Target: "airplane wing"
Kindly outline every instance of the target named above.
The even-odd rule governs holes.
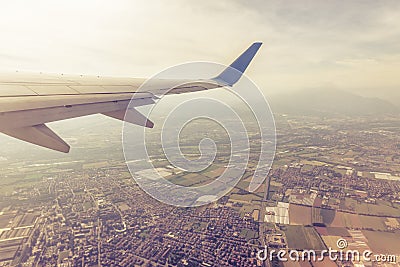
[[[34,75],[29,75],[18,73],[0,75],[0,132],[15,138],[57,151],[68,153],[70,149],[68,144],[46,125],[45,123],[100,113],[121,120],[128,119],[130,123],[152,128],[154,124],[133,107],[154,104],[158,94],[178,94],[231,86],[237,82],[250,63],[260,47],[262,43],[254,43],[218,76],[207,80],[157,80],[157,86],[150,91],[142,92],[137,90],[146,79],[122,78],[114,78],[42,74]],[[130,112],[129,116],[125,116],[125,112]]]

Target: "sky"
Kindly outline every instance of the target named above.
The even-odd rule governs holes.
[[[0,1],[0,71],[22,71],[138,77],[149,77],[173,65],[193,61],[209,61],[228,64],[254,41],[262,41],[264,45],[247,72],[250,78],[267,94],[272,94],[310,88],[330,88],[350,91],[361,95],[382,97],[397,102],[400,98],[400,1],[310,1],[218,0],[191,1],[185,0],[154,1],[118,0],[109,1],[97,0],[80,1],[76,0],[61,1],[57,0],[16,0],[12,1]]]

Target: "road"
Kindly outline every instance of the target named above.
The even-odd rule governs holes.
[[[266,224],[264,223],[264,219],[266,211],[266,202],[268,197],[269,187],[269,181],[270,177],[267,177],[267,179],[265,179],[265,189],[264,194],[263,201],[261,201],[261,204],[259,216],[259,236],[261,243],[263,249],[266,245],[267,245],[265,235],[266,231]],[[269,261],[268,259],[264,261],[264,267],[269,267],[271,266]]]

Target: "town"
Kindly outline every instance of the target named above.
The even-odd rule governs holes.
[[[40,175],[28,173],[29,182],[21,180],[5,185],[0,201],[0,266],[283,266],[300,266],[296,264],[257,259],[257,252],[264,247],[292,249],[314,249],[318,251],[335,246],[337,238],[345,238],[352,249],[369,249],[374,252],[400,258],[400,252],[396,244],[400,237],[400,138],[397,133],[400,129],[400,121],[396,118],[388,117],[378,121],[369,121],[365,119],[333,118],[322,121],[318,118],[282,115],[276,117],[278,146],[274,163],[263,186],[255,192],[248,192],[247,188],[253,172],[256,153],[252,153],[250,165],[243,178],[229,194],[210,204],[191,208],[180,208],[164,204],[148,196],[132,178],[124,162],[94,158],[83,160],[72,160],[61,165],[37,165]],[[213,180],[222,173],[228,156],[222,152],[219,161],[213,166],[195,175],[172,168],[164,158],[157,161],[157,169],[175,183],[189,186]],[[357,262],[333,262],[328,259],[321,263],[305,263],[301,266],[356,266]],[[194,153],[191,145],[198,136],[190,132],[184,141],[189,152]],[[14,178],[17,174],[11,172],[11,167],[4,167],[4,176]],[[1,163],[15,168],[15,163],[6,158]],[[21,173],[27,173],[20,165]],[[97,136],[91,136],[93,143]],[[108,149],[106,145],[99,150]],[[364,262],[365,266],[373,264]]]

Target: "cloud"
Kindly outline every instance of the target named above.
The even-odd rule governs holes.
[[[189,1],[185,0],[165,1],[91,0],[87,1],[17,0],[2,3],[0,10],[0,29],[2,33],[1,49],[4,60],[0,68],[69,73],[82,73],[124,76],[149,76],[169,66],[193,60],[202,60],[229,63],[253,41],[263,41],[264,45],[248,73],[261,88],[271,93],[302,88],[331,85],[342,89],[361,92],[367,88],[370,95],[376,87],[376,94],[395,92],[400,84],[400,76],[395,69],[399,69],[400,39],[400,22],[398,18],[400,2],[396,1],[281,1],[269,1],[257,0],[243,1],[221,0]]]

